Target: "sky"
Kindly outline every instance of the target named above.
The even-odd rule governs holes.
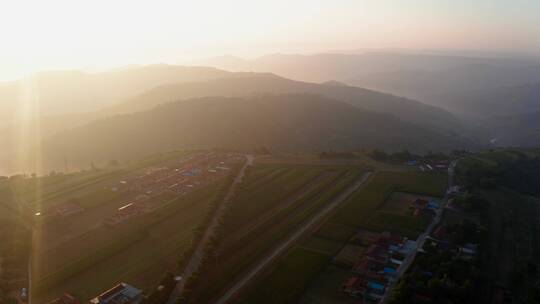
[[[0,80],[9,80],[42,70],[61,69],[75,69],[96,70],[135,64],[164,63],[179,63],[227,54],[245,57],[254,57],[272,53],[306,53],[367,48],[402,48],[459,49],[508,51],[540,54],[540,0],[280,0],[213,0],[170,1],[162,0],[147,1],[101,0],[86,1],[76,0],[0,0]]]

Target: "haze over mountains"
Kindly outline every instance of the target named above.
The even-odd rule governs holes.
[[[386,52],[368,52],[360,54],[333,54],[293,55],[279,54],[266,56],[252,60],[243,60],[239,58],[225,57],[212,58],[204,62],[208,65],[231,70],[260,71],[272,72],[292,79],[317,82],[336,80],[352,85],[368,88],[414,99],[461,114],[471,115],[500,114],[493,113],[479,105],[486,102],[490,95],[522,95],[527,93],[515,93],[503,91],[527,90],[527,86],[534,86],[540,84],[540,60],[536,57],[470,56],[443,54],[433,54]],[[520,99],[502,97],[493,102],[494,109],[508,107],[508,103],[521,103]]]
[[[178,67],[167,65],[151,65],[141,67],[135,66],[98,73],[87,73],[79,71],[61,71],[43,72],[12,82],[0,83],[0,117],[3,123],[19,118],[18,115],[29,120],[38,115],[50,115],[77,112],[81,113],[98,110],[122,99],[139,94],[148,89],[160,85],[185,81],[195,81],[223,77],[230,73],[212,68],[186,67]]]
[[[530,146],[540,144],[540,141],[531,136],[524,137],[518,130],[528,130],[527,134],[531,134],[532,120],[525,118],[535,116],[540,106],[540,58],[531,56],[519,56],[515,54],[487,54],[479,52],[435,52],[369,51],[363,53],[299,55],[275,54],[252,60],[245,60],[228,56],[213,58],[206,61],[208,65],[232,70],[267,71],[295,79],[309,81],[322,82],[331,80],[406,97],[446,110],[461,119],[459,123],[468,129],[472,128],[476,129],[476,135],[485,136],[491,139],[500,138],[495,143],[502,145],[523,144]],[[503,131],[498,120],[508,119],[507,129]],[[514,137],[523,139],[516,141],[506,141],[502,139]],[[525,120],[517,119],[522,114]]]
[[[250,61],[229,57],[213,58],[208,64],[216,67],[192,67],[165,65],[135,66],[101,73],[65,72],[44,73],[15,82],[0,84],[0,107],[5,118],[0,134],[7,147],[0,153],[0,171],[9,173],[22,170],[31,172],[36,170],[35,158],[44,171],[62,167],[66,157],[74,167],[86,167],[93,161],[103,163],[113,159],[124,160],[173,149],[200,148],[234,148],[251,149],[263,146],[276,151],[313,151],[378,148],[392,150],[408,149],[416,152],[443,151],[459,148],[475,149],[489,144],[529,146],[540,144],[540,128],[535,125],[539,110],[540,65],[533,59],[414,54],[366,53],[367,54],[273,55]],[[23,95],[28,84],[35,89],[33,96]],[[360,87],[361,86],[380,89],[394,95]],[[215,68],[228,68],[235,73]]]

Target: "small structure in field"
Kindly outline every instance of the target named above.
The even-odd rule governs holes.
[[[104,292],[98,296],[89,301],[94,304],[139,304],[142,300],[142,291],[128,284],[122,282],[108,290]]]

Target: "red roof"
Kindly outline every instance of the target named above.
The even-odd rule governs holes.
[[[356,277],[352,277],[350,278],[344,283],[343,287],[346,288],[350,288],[354,286],[358,280],[360,278]]]
[[[417,206],[424,207],[428,205],[428,201],[423,199],[417,199],[412,203]]]

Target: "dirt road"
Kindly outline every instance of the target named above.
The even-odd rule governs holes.
[[[221,203],[210,222],[199,243],[195,251],[187,265],[182,276],[183,278],[187,278],[197,271],[200,267],[202,258],[204,254],[204,249],[211,238],[213,236],[223,214],[227,207],[228,202],[230,201],[238,184],[242,181],[247,167],[253,165],[254,157],[251,155],[246,155],[246,161],[235,178],[224,199]],[[185,280],[181,279],[177,284],[175,288],[171,294],[167,303],[170,304],[175,304],[183,289]]]

